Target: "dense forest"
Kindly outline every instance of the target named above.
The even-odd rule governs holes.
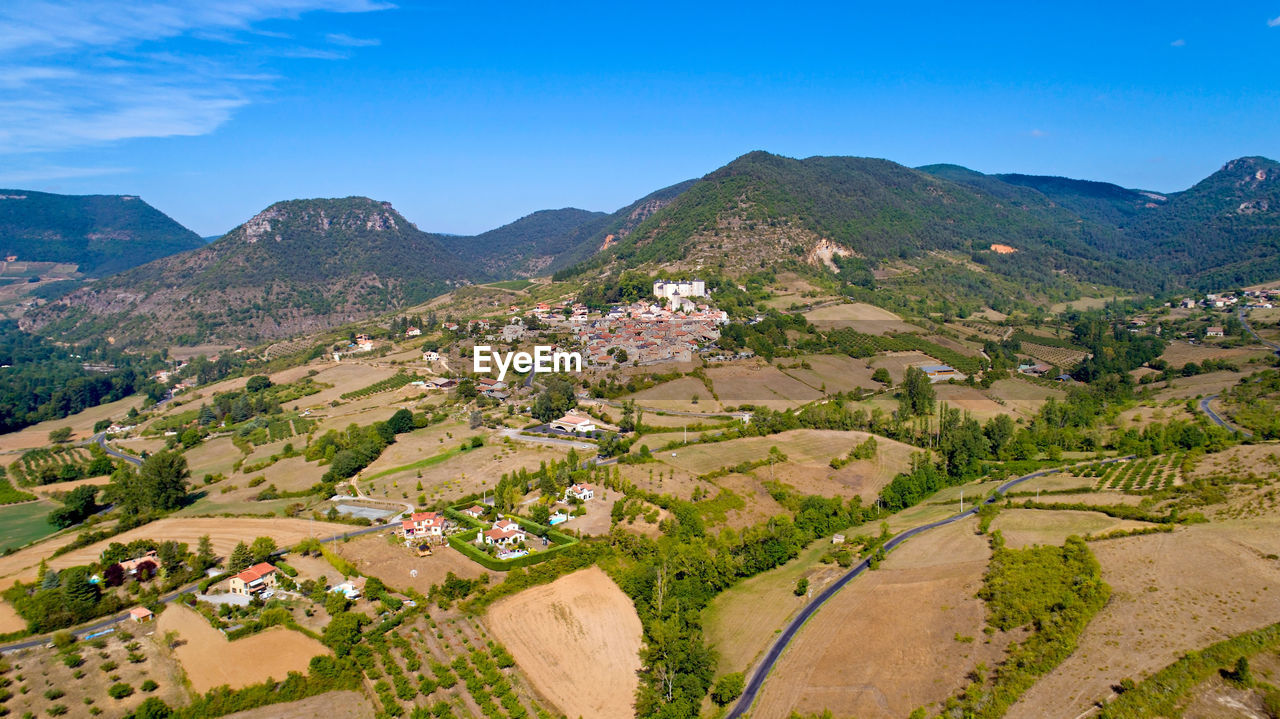
[[[104,344],[64,347],[39,336],[21,331],[13,321],[0,321],[0,433],[14,431],[42,421],[62,418],[100,404],[117,400],[144,391],[154,400],[162,398],[167,389],[151,379],[152,372],[166,365],[159,356],[143,357],[111,351]]]

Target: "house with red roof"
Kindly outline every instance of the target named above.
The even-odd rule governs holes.
[[[402,522],[402,534],[407,539],[425,539],[429,541],[443,541],[443,533],[445,526],[445,517],[438,512],[413,513],[410,518]]]
[[[229,593],[251,596],[267,588],[275,588],[277,579],[277,568],[266,562],[254,565],[232,577],[229,583]]]

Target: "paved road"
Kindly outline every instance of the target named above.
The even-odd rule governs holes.
[[[795,618],[791,620],[775,641],[752,675],[741,696],[727,715],[725,719],[739,719],[750,709],[769,674],[786,648],[809,618],[815,614],[824,603],[869,568],[870,560],[863,560],[806,605]],[[931,530],[957,522],[975,514],[981,506],[976,504],[969,509],[951,517],[907,530],[895,536],[884,545],[884,551],[888,553],[910,538]],[[992,503],[1012,488],[1026,481],[1058,472],[1062,468],[1051,468],[1024,475],[1004,483],[995,490],[995,496],[988,497],[983,503]],[[1103,464],[1131,459],[1133,455],[1104,460]]]
[[[106,444],[105,432],[94,435],[89,441],[96,444],[107,454],[112,457],[126,461],[136,466],[140,466],[143,462],[140,458],[118,451]]]
[[[1229,422],[1213,410],[1210,405],[1210,402],[1218,397],[1217,393],[1203,398],[1199,401],[1199,409],[1203,412],[1216,424],[1221,427],[1230,431],[1241,433],[1244,437],[1252,437],[1252,433]]]
[[[1237,309],[1237,316],[1246,331],[1255,338],[1256,341],[1280,353],[1280,344],[1275,343],[1264,339],[1259,336],[1248,322],[1244,308]]]
[[[520,429],[509,428],[501,431],[502,436],[528,443],[554,445],[570,447],[577,449],[594,451],[598,449],[597,445],[579,440],[565,439],[524,435]]]
[[[97,620],[92,623],[79,626],[72,630],[77,637],[82,639],[87,635],[110,627],[127,619],[128,611]],[[393,523],[362,528],[320,539],[321,544],[340,541],[346,538],[359,536],[389,529],[394,529],[397,525]],[[0,646],[0,654],[41,646],[50,642],[51,633]],[[190,593],[200,582],[194,582],[161,597],[160,602],[167,603],[174,601],[184,594]],[[288,550],[281,550],[277,555],[284,554]]]

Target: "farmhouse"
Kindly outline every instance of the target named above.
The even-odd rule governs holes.
[[[1225,336],[1224,328],[1220,326],[1211,326],[1206,329],[1205,337],[1221,337]]]
[[[493,524],[492,528],[482,533],[481,539],[484,544],[503,546],[510,546],[526,540],[526,533],[515,521],[508,519],[501,519]]]
[[[932,382],[936,382],[945,381],[951,379],[963,379],[964,375],[952,367],[945,365],[922,365],[920,368]]]
[[[572,485],[566,489],[565,496],[566,500],[572,497],[583,501],[587,501],[593,499],[595,489],[593,485],[584,483],[578,483]]]
[[[484,515],[485,509],[478,505],[473,505],[473,506],[462,511],[461,513],[472,518],[477,519]]]
[[[550,427],[554,430],[569,433],[587,434],[596,431],[597,427],[591,418],[567,414],[561,418],[550,423]]]
[[[237,594],[247,596],[255,594],[266,588],[276,586],[276,576],[277,570],[273,565],[264,562],[253,566],[232,577],[229,583],[229,590],[231,594]]]
[[[149,562],[154,567],[157,563],[157,554],[155,550],[151,550],[142,556],[137,558],[130,559],[120,562],[120,566],[124,571],[126,575],[132,577],[138,574],[139,567]]]
[[[1051,366],[1042,362],[1031,364],[1023,364],[1019,366],[1018,371],[1023,374],[1038,377],[1042,377],[1049,372],[1052,368]]]
[[[417,327],[410,327],[405,331],[406,337],[416,337],[421,335],[422,333],[421,329]]]
[[[445,519],[439,512],[412,513],[411,518],[402,522],[402,534],[407,539],[425,539],[429,541],[442,541]]]
[[[440,356],[439,352],[435,351],[428,351],[423,353],[423,357],[424,361],[429,362],[435,362],[440,361]]]

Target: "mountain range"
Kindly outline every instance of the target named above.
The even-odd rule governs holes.
[[[206,246],[193,232],[179,235],[193,246],[87,284],[23,318],[27,329],[76,337],[103,332],[143,343],[271,340],[335,326],[412,305],[465,283],[553,274],[561,279],[609,277],[629,268],[652,267],[738,276],[792,262],[837,270],[836,258],[858,258],[869,266],[908,268],[942,256],[1028,289],[1078,282],[1143,292],[1243,284],[1280,276],[1280,164],[1262,157],[1240,157],[1186,191],[1166,194],[1068,178],[1011,174],[985,174],[955,165],[903,166],[886,160],[851,157],[790,158],[754,151],[703,177],[658,190],[610,214],[571,208],[541,211],[476,236],[423,233],[387,204],[366,198],[295,200],[277,203]],[[24,222],[30,237],[49,213],[12,214],[10,224]],[[157,220],[144,214],[137,228],[116,231],[134,238]],[[117,199],[116,204],[132,203],[172,222],[137,200]],[[93,268],[109,267],[110,257],[89,262]]]
[[[22,190],[0,190],[0,256],[15,256],[20,261],[58,262],[77,264],[80,272],[93,276],[110,274],[166,256],[200,247],[203,243],[200,237],[136,196],[120,195],[70,196]]]

